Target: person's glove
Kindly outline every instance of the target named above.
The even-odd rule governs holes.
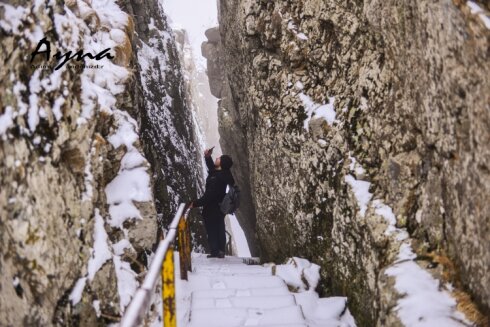
[[[211,148],[204,151],[204,156],[207,157],[211,156],[213,151],[214,147]]]

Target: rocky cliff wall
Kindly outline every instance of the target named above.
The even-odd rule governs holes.
[[[400,300],[410,296],[400,288],[392,268],[406,259],[441,282],[452,282],[456,289],[446,291],[458,300],[459,309],[467,305],[466,314],[484,325],[483,316],[476,311],[474,303],[478,304],[480,312],[489,313],[490,283],[489,158],[489,39],[488,18],[481,4],[461,1],[420,1],[405,3],[394,1],[288,1],[232,0],[219,2],[220,41],[208,41],[208,66],[219,65],[218,74],[210,74],[213,91],[218,89],[221,143],[224,152],[231,152],[240,162],[237,167],[240,182],[249,186],[257,219],[256,232],[263,261],[282,260],[292,255],[303,256],[322,265],[322,290],[331,294],[343,294],[349,297],[350,307],[360,326],[393,326],[404,323]]]
[[[120,6],[134,18],[136,37],[133,41],[133,50],[136,54],[134,62],[135,79],[130,83],[126,108],[137,116],[141,126],[141,137],[146,157],[151,163],[155,187],[154,193],[159,216],[159,225],[163,228],[169,225],[173,216],[164,213],[175,212],[180,203],[190,201],[203,190],[202,157],[197,133],[199,127],[193,116],[192,100],[189,95],[178,48],[179,44],[167,21],[164,11],[158,2],[123,1]],[[207,245],[204,228],[201,220],[191,212],[191,228],[194,246],[202,248]]]
[[[228,79],[225,76],[225,69],[226,63],[222,51],[220,40],[220,33],[218,28],[211,28],[206,31],[206,36],[208,40],[202,44],[202,54],[207,60],[207,71],[212,95],[218,98],[218,114],[220,141],[222,152],[229,155],[233,158],[234,164],[231,169],[234,177],[241,190],[240,202],[240,206],[236,214],[237,219],[246,236],[249,248],[252,256],[258,256],[259,252],[256,229],[256,218],[255,207],[252,198],[252,193],[250,176],[249,157],[249,150],[247,146],[247,125],[244,119],[240,119],[240,112],[236,106],[234,98],[235,93],[232,93]],[[235,60],[244,60],[244,58],[236,57]]]
[[[185,199],[184,189],[198,187],[200,170],[195,165],[192,124],[188,110],[182,98],[179,65],[164,16],[160,8],[142,2],[130,1],[118,5],[113,1],[69,1],[53,4],[40,1],[0,3],[0,61],[4,68],[0,74],[0,293],[0,326],[41,326],[60,325],[103,326],[117,321],[145,274],[149,256],[159,228],[172,216],[177,202]],[[109,47],[115,59],[85,60],[85,64],[104,66],[100,68],[77,68],[82,62],[73,60],[57,70],[52,69],[56,62],[39,54],[30,64],[31,54],[44,36],[50,42],[51,53],[83,50],[95,54]],[[135,4],[149,22],[140,22],[129,8]],[[163,37],[153,44],[150,33]],[[157,223],[157,211],[161,218]]]

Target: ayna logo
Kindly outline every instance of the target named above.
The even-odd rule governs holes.
[[[73,59],[83,62],[85,57],[98,61],[104,58],[113,59],[115,58],[109,52],[112,48],[107,48],[95,55],[93,55],[90,53],[83,53],[83,49],[78,51],[72,55],[72,51],[69,51],[64,54],[58,52],[52,57],[57,60],[57,64],[54,69],[57,70],[64,66],[68,62]],[[47,63],[50,59],[51,55],[51,51],[50,42],[46,40],[46,37],[40,40],[35,51],[31,55],[31,64],[37,55],[45,55]],[[40,51],[43,45],[45,46],[45,50]]]

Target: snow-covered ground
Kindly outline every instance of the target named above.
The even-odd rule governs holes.
[[[177,303],[178,327],[223,327],[246,326],[281,326],[285,327],[302,326],[318,327],[323,326],[355,327],[355,323],[347,308],[347,299],[343,297],[320,298],[314,290],[319,278],[319,267],[303,259],[293,258],[285,265],[246,265],[240,257],[227,257],[223,259],[207,259],[205,255],[199,254],[193,254],[193,272],[189,274],[189,281],[180,281],[177,277]],[[295,289],[296,293],[289,290]]]

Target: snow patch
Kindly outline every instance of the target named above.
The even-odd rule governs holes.
[[[358,175],[362,175],[365,174],[365,169],[359,164],[355,158],[350,155],[350,152],[349,154],[349,158],[351,162],[352,163],[348,166],[350,170],[355,172],[357,176]]]
[[[468,5],[471,11],[471,14],[476,15],[481,19],[487,29],[490,29],[490,19],[486,14],[484,10],[476,3],[473,1],[467,1],[467,5]]]
[[[105,230],[104,225],[104,221],[100,214],[98,209],[95,210],[94,239],[94,244],[91,257],[88,263],[88,277],[91,282],[95,276],[96,272],[103,266],[105,262],[111,258],[112,254],[109,248],[108,243],[108,236]]]
[[[95,153],[95,147],[92,147],[89,157],[87,158],[85,167],[84,172],[84,178],[85,190],[82,195],[82,200],[83,202],[92,200],[93,194],[93,175],[91,171],[91,159]]]
[[[11,33],[18,34],[22,31],[18,28],[22,25],[22,19],[24,19],[27,14],[27,9],[21,6],[15,7],[4,3],[0,3],[0,4],[4,9],[4,13],[3,18],[0,22],[0,27],[6,31]]]
[[[0,117],[0,136],[3,136],[6,132],[7,130],[13,126],[14,126],[13,119],[13,109],[11,106],[7,106],[4,113]]]
[[[230,226],[232,231],[233,238],[235,242],[237,250],[238,253],[236,255],[240,257],[251,257],[250,249],[249,248],[244,232],[239,223],[235,215],[229,215]]]
[[[117,110],[114,113],[118,125],[118,129],[114,134],[109,137],[109,142],[116,148],[124,145],[128,151],[122,159],[120,170],[118,174],[105,188],[110,216],[109,224],[114,227],[122,228],[123,223],[128,219],[134,218],[138,219],[142,216],[132,201],[141,202],[151,201],[152,195],[150,185],[150,177],[145,166],[139,166],[145,162],[144,158],[132,144],[138,140],[138,135],[136,131],[137,126],[135,121],[127,113]]]
[[[383,203],[381,200],[373,200],[372,205],[375,209],[375,213],[381,216],[385,219],[389,226],[395,226],[396,224],[396,218],[391,208]],[[389,229],[387,229],[386,234],[390,235],[393,231]]]
[[[285,265],[276,265],[276,275],[280,277],[285,281],[287,285],[294,287],[297,291],[301,292],[309,290],[314,290],[318,284],[320,277],[320,266],[312,263],[305,259],[294,257],[287,261]]]
[[[96,316],[99,317],[100,317],[101,313],[100,305],[100,301],[98,300],[94,300],[92,303],[92,305],[96,313]]]
[[[117,110],[114,115],[118,126],[118,130],[112,135],[108,139],[109,141],[116,149],[122,145],[125,145],[128,150],[134,149],[133,143],[138,140],[138,135],[135,131],[137,128],[137,124],[135,120],[127,113],[119,110]]]
[[[395,288],[403,297],[399,299],[395,308],[403,324],[408,327],[437,326],[458,327],[472,325],[465,319],[464,315],[456,310],[456,301],[451,297],[447,291],[443,290],[438,280],[434,279],[430,274],[413,261],[416,257],[409,244],[405,243],[400,246],[400,252],[394,265],[387,269],[385,274],[395,278]]]
[[[82,297],[83,291],[84,290],[87,279],[87,277],[83,277],[78,280],[69,296],[69,299],[72,303],[72,305],[75,305],[79,303]]]
[[[117,243],[113,245],[114,254],[120,256],[124,254],[124,250],[127,248],[132,248],[132,246],[130,242],[126,239],[122,239]]]
[[[371,199],[373,194],[369,192],[370,183],[366,181],[357,180],[350,174],[345,176],[345,180],[351,187],[357,200],[361,217],[364,217],[367,209],[368,204]]]
[[[146,168],[141,167],[134,169],[121,171],[114,180],[109,183],[105,189],[107,197],[107,202],[110,206],[109,210],[110,214],[109,224],[114,227],[122,228],[123,223],[128,219],[133,218],[142,218],[139,211],[134,204],[133,201],[142,202],[151,201],[150,177]]]
[[[309,123],[312,118],[323,118],[331,127],[336,120],[336,115],[334,105],[335,97],[330,97],[327,104],[320,104],[316,103],[307,95],[301,92],[297,95],[303,103],[307,116],[307,117],[304,121],[304,128],[307,132],[309,129]]]
[[[13,283],[12,281],[14,287],[16,287],[20,285],[20,280],[16,275],[13,279]]]
[[[117,281],[117,286],[120,299],[120,306],[121,312],[124,312],[125,308],[130,302],[135,293],[139,286],[139,284],[136,279],[137,275],[131,268],[129,263],[122,261],[120,256],[116,255],[113,258],[116,273]]]

